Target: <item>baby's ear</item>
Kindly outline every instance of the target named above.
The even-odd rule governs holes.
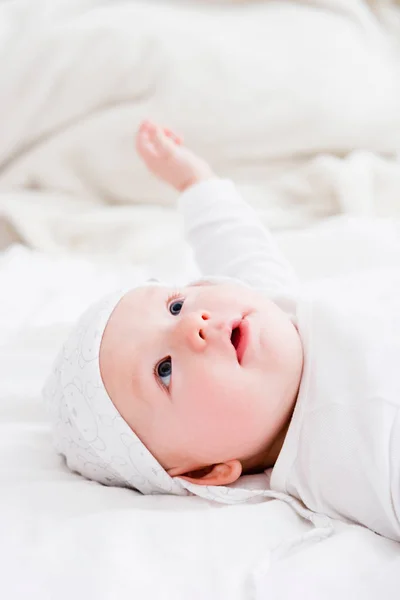
[[[221,463],[193,471],[183,472],[178,468],[170,469],[168,472],[171,477],[179,477],[191,483],[199,485],[209,485],[216,486],[227,485],[236,481],[242,475],[242,466],[240,460],[234,459],[225,463]]]

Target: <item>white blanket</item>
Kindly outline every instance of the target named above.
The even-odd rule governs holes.
[[[296,597],[311,600],[397,599],[400,584],[399,545],[358,527],[335,523],[335,535],[328,540],[299,548],[293,554],[279,557],[273,552],[276,547],[297,537],[311,526],[304,522],[284,503],[273,501],[235,507],[216,505],[200,498],[144,497],[128,490],[106,488],[69,473],[52,449],[49,425],[40,397],[40,389],[54,355],[73,321],[87,303],[108,289],[153,275],[148,269],[44,255],[16,246],[0,256],[0,476],[0,562],[2,566],[2,597],[13,600],[31,597],[47,600],[125,599],[208,600],[291,600]],[[396,228],[391,221],[340,220],[308,232],[288,233],[277,239],[304,280],[381,265],[400,263],[400,244]],[[194,274],[194,266],[188,263],[187,274]]]
[[[70,0],[9,0],[0,4],[0,125],[0,213],[11,234],[44,251],[64,249],[120,255],[137,262],[152,258],[180,236],[180,223],[171,207],[175,195],[149,176],[135,155],[133,137],[141,118],[151,117],[181,131],[190,145],[210,160],[219,174],[236,179],[246,198],[256,206],[270,227],[303,225],[334,213],[399,215],[400,85],[399,11],[389,0],[303,0],[234,3],[230,6],[209,2]]]

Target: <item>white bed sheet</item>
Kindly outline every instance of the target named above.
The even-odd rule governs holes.
[[[115,599],[232,600],[305,598],[309,599],[398,598],[400,582],[400,546],[359,527],[335,523],[335,535],[328,540],[299,549],[291,555],[276,560],[272,550],[280,543],[290,539],[309,528],[286,504],[276,501],[234,507],[215,505],[199,498],[144,497],[128,490],[106,488],[69,473],[52,450],[48,422],[39,394],[53,356],[71,323],[88,301],[122,282],[143,280],[149,273],[149,269],[113,264],[104,265],[77,257],[44,255],[16,245],[0,256],[0,482],[0,562],[2,566],[2,597],[12,600],[26,598],[82,600],[91,597],[101,600]],[[396,223],[389,221],[378,222],[340,219],[311,230],[279,236],[278,241],[305,280],[367,267],[398,263],[400,254]],[[194,267],[187,262],[185,276],[195,273]],[[152,273],[165,267],[167,256],[162,265],[152,265]]]

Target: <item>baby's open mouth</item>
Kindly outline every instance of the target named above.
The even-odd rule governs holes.
[[[241,334],[240,333],[240,327],[238,326],[232,330],[231,337],[231,342],[237,351],[237,348],[239,344]]]
[[[247,323],[244,318],[239,321],[236,321],[233,325],[231,336],[231,342],[236,352],[238,362],[241,364],[242,358],[246,348],[248,339],[247,330]]]

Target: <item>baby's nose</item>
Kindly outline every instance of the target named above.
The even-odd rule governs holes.
[[[225,329],[228,333],[228,326],[223,320],[213,317],[206,311],[198,311],[185,314],[181,316],[177,317],[176,331],[176,335],[178,343],[187,344],[195,351],[202,351],[210,342],[213,338],[218,339]]]
[[[175,328],[175,335],[177,343],[187,344],[195,351],[200,351],[205,347],[207,334],[206,331],[207,324],[210,317],[208,313],[204,311],[198,311],[185,314],[177,317],[177,322]]]

